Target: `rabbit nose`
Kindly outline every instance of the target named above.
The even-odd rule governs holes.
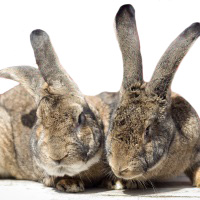
[[[83,163],[84,161],[86,164],[89,159],[89,157],[87,156],[83,158]]]
[[[123,168],[125,169],[120,168],[116,169],[112,168],[112,171],[116,174],[120,176],[122,176],[126,175],[129,171],[129,169],[127,168]]]
[[[52,161],[53,160],[56,164],[60,164],[67,156],[66,154],[63,158],[59,159],[57,159],[50,157]]]
[[[129,171],[129,169],[127,168],[123,169],[119,169],[119,173],[118,171],[119,175],[121,175],[122,176],[128,173]]]
[[[84,147],[84,149],[82,151],[82,158],[83,162],[87,162],[89,159],[89,154],[88,156],[89,148],[90,147]]]
[[[54,162],[57,162],[55,163],[60,164],[63,159],[59,159],[61,160],[54,160]]]
[[[87,162],[89,158],[88,153],[89,152],[84,152],[82,155],[82,160],[85,162]]]
[[[53,161],[57,164],[60,164],[63,159],[64,158],[60,159],[55,159],[50,157],[52,161]]]

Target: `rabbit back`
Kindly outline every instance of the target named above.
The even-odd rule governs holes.
[[[0,96],[0,103],[1,109],[0,113],[1,119],[1,137],[0,141],[1,145],[0,152],[2,153],[1,158],[0,166],[3,165],[3,169],[8,173],[7,175],[14,177],[18,179],[25,179],[36,180],[37,176],[35,175],[39,172],[33,173],[33,162],[30,149],[30,138],[31,130],[34,125],[36,121],[36,105],[33,99],[29,93],[20,85],[18,85]]]

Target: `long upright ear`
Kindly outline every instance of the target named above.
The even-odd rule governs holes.
[[[0,70],[0,77],[1,77],[17,81],[18,82],[33,96],[36,102],[37,103],[38,103],[41,97],[41,93],[40,90],[42,86],[44,83],[44,81],[38,69],[28,66],[16,66],[14,67],[10,67]]]
[[[126,90],[126,89],[130,88],[131,85],[138,85],[138,83],[142,83],[143,81],[142,63],[142,59],[140,51],[140,44],[136,25],[135,16],[135,12],[134,8],[130,5],[123,5],[119,10],[115,18],[116,25],[116,29],[118,40],[122,54],[123,60],[124,70],[123,77],[122,88]]]
[[[182,60],[196,39],[199,37],[200,33],[200,24],[198,23],[194,23],[182,32],[171,44],[165,52],[158,63],[155,70],[150,82],[149,81],[148,87],[151,92],[155,93],[159,96],[163,98],[165,98],[170,88],[172,80],[177,69]]]
[[[37,64],[45,81],[47,82],[49,87],[51,88],[51,92],[58,94],[69,93],[75,93],[80,95],[81,93],[78,87],[75,83],[70,77],[61,65],[56,54],[52,45],[49,37],[47,33],[43,31],[38,29],[33,31],[30,36],[31,42],[34,52]]]

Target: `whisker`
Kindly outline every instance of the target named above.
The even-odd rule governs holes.
[[[151,185],[154,191],[154,193],[158,193],[156,191],[156,189],[153,183],[151,182],[153,181],[147,180]]]
[[[143,178],[147,181],[149,182],[152,187],[152,190],[153,188],[155,195],[157,193],[156,190],[155,186],[154,185],[151,180],[146,179],[146,178],[143,174]]]
[[[131,180],[132,184],[134,184],[138,187],[136,188],[139,189],[138,184],[136,180]]]
[[[84,174],[89,181],[91,184],[92,182],[91,180],[85,171]],[[89,171],[88,172],[89,174]]]
[[[80,173],[79,175],[80,179],[83,185],[84,185],[84,183],[82,179]]]
[[[146,185],[141,181],[138,180],[140,184],[145,188],[143,189],[147,189]]]

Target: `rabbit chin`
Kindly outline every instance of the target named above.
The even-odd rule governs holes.
[[[44,166],[45,170],[49,175],[54,176],[62,176],[67,175],[72,177],[82,172],[87,170],[93,165],[99,162],[101,157],[101,153],[97,153],[94,157],[87,161],[88,162],[79,161],[73,164],[67,165],[62,165],[62,164],[52,167]]]

